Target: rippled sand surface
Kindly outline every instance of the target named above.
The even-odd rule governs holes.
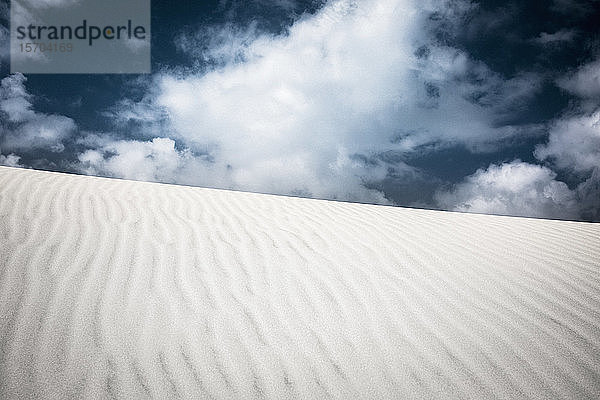
[[[454,213],[345,203],[118,180],[0,167],[0,399],[116,398],[296,399],[459,399],[593,399],[600,393],[600,224],[595,224]]]

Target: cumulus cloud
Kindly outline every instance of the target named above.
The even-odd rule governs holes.
[[[94,149],[90,149],[79,155],[79,159],[85,172],[106,175],[116,175],[128,179],[149,181],[170,182],[176,181],[178,172],[189,157],[189,150],[179,151],[175,149],[175,142],[167,138],[156,138],[147,142],[126,140],[108,141],[102,146]]]
[[[436,198],[437,203],[441,208],[459,211],[476,212],[497,214],[596,221],[600,220],[600,111],[590,114],[579,114],[560,117],[556,119],[549,129],[548,142],[536,146],[534,156],[541,161],[549,161],[548,167],[516,161],[499,165],[491,164],[488,169],[481,169],[450,189],[438,191]],[[578,182],[572,190],[563,182],[556,180],[557,173],[549,168],[562,172],[573,181]]]
[[[0,155],[0,165],[14,167],[23,167],[25,166],[20,164],[20,157],[12,153],[5,156],[1,154]]]
[[[186,147],[178,148],[175,141],[169,138],[154,138],[148,141],[134,140],[112,140],[105,137],[92,136],[83,139],[78,142],[91,148],[79,154],[77,168],[86,174],[112,176],[128,179],[186,184],[213,187],[248,190],[269,193],[288,194],[355,201],[363,201],[387,204],[389,202],[380,191],[366,188],[363,184],[367,182],[348,174],[349,169],[364,177],[365,160],[351,157],[342,152],[328,167],[330,176],[322,179],[315,175],[314,167],[307,166],[304,158],[280,160],[266,160],[255,165],[255,170],[235,170],[229,166],[223,167],[213,161],[208,153],[197,153]],[[383,179],[386,173],[386,169],[378,168],[379,175],[374,176],[375,172],[371,171],[371,177],[378,180]],[[339,179],[339,184],[332,190],[330,179]]]
[[[243,28],[226,25],[200,32],[197,36],[183,36],[178,39],[179,48],[204,61],[212,61],[211,68],[188,73],[163,73],[156,78],[156,87],[139,103],[123,100],[126,110],[118,108],[112,112],[120,122],[139,121],[144,128],[139,133],[147,137],[146,145],[151,147],[155,136],[167,136],[192,153],[203,155],[197,162],[206,166],[200,171],[213,177],[198,177],[196,182],[216,182],[220,186],[256,191],[286,194],[301,193],[308,196],[387,203],[381,192],[366,188],[384,179],[390,170],[411,168],[397,161],[392,162],[381,154],[392,152],[405,153],[461,145],[475,151],[491,151],[530,132],[527,127],[514,127],[496,123],[499,117],[538,89],[537,78],[531,75],[519,76],[507,81],[470,57],[463,51],[437,42],[430,24],[445,18],[460,18],[462,2],[420,2],[409,0],[374,0],[359,2],[339,0],[330,2],[314,15],[305,15],[294,23],[284,35],[262,34],[254,25]],[[129,169],[116,167],[103,170],[125,177]]]
[[[493,164],[486,170],[479,170],[448,191],[438,191],[436,198],[439,206],[445,209],[486,213],[554,218],[579,219],[594,221],[600,220],[600,110],[590,115],[574,115],[558,118],[550,128],[547,143],[537,146],[534,155],[541,161],[550,161],[550,165],[553,169],[562,171],[568,177],[579,183],[571,190],[564,182],[556,180],[557,173],[546,166],[535,165],[516,161],[499,165]]]
[[[2,131],[0,137],[0,149],[4,151],[21,150],[28,151],[34,149],[45,149],[55,152],[60,152],[64,150],[63,140],[69,137],[75,131],[76,126],[73,120],[65,116],[48,114],[37,112],[32,108],[32,96],[26,91],[25,84],[26,79],[20,72],[2,79],[0,86],[0,113],[3,117],[1,123]]]
[[[437,193],[438,204],[444,208],[459,211],[506,215],[551,218],[575,219],[580,217],[579,207],[576,192],[569,189],[565,183],[556,180],[556,173],[545,167],[516,160],[510,163],[492,164],[486,169],[481,169],[456,186],[450,191]]]

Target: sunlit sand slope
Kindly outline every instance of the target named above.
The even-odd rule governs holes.
[[[600,392],[600,225],[596,224],[465,214],[354,204],[69,175],[1,167],[0,172],[0,399],[112,398],[303,399],[525,398],[552,399],[597,398]]]

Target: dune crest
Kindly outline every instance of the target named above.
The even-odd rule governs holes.
[[[109,179],[0,167],[0,398],[133,398],[280,399],[293,398],[372,399],[395,398],[553,399],[596,398],[600,390],[600,224],[466,214],[346,203]]]

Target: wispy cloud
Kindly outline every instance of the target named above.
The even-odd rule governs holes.
[[[557,168],[577,174],[589,174],[592,170],[600,168],[600,111],[597,111],[590,115],[585,115],[566,116],[556,121],[549,132],[549,138],[546,144],[540,145],[535,149],[535,156],[542,160],[550,159]]]
[[[2,79],[0,87],[0,109],[5,121],[2,125],[2,134],[0,138],[0,148],[1,152],[37,149],[49,149],[55,152],[60,152],[64,150],[63,140],[71,135],[75,131],[76,126],[73,120],[64,116],[41,113],[34,110],[31,102],[32,96],[26,91],[25,84],[26,79],[22,74],[18,73]]]
[[[592,107],[596,107],[600,105],[600,56],[594,60],[581,66],[574,72],[562,77],[558,81],[558,85],[573,94],[585,99],[594,100]]]
[[[553,44],[559,44],[563,42],[567,42],[571,41],[575,38],[577,33],[574,29],[562,29],[553,33],[542,32],[540,35],[533,39],[533,42],[544,45]]]

